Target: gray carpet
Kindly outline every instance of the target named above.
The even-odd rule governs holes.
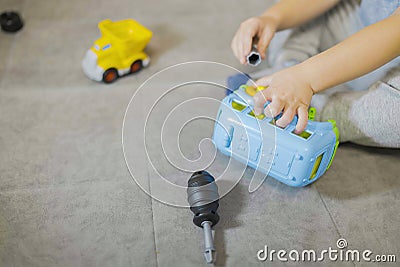
[[[170,65],[191,60],[210,60],[224,63],[247,71],[251,69],[239,66],[229,48],[231,38],[240,22],[246,17],[260,13],[268,3],[254,0],[238,3],[230,1],[186,1],[182,0],[160,1],[134,1],[128,0],[106,1],[0,0],[0,12],[10,8],[21,12],[25,22],[23,30],[15,34],[0,33],[0,266],[204,266],[201,231],[192,224],[192,214],[188,209],[169,206],[152,199],[134,183],[125,164],[121,144],[122,122],[129,100],[137,89],[149,76]],[[270,178],[253,194],[247,193],[249,171],[236,187],[220,201],[221,222],[217,225],[215,235],[219,266],[373,266],[364,262],[355,263],[327,261],[312,263],[280,262],[258,262],[256,253],[266,245],[273,249],[310,249],[321,250],[330,246],[335,248],[338,237],[346,238],[349,248],[362,250],[369,249],[376,254],[398,254],[400,250],[400,206],[399,151],[367,148],[346,144],[339,147],[335,161],[329,171],[316,184],[300,189],[290,188]],[[119,19],[133,17],[155,32],[147,51],[153,59],[151,65],[138,74],[122,78],[111,86],[89,81],[81,71],[80,62],[85,52],[99,36],[97,23],[104,18]],[[211,135],[212,125],[209,121],[196,124],[182,132],[181,150],[188,155],[197,151],[198,140]],[[135,159],[138,175],[152,182],[151,168],[143,154],[138,153]],[[158,168],[173,177],[175,173],[165,163],[162,155],[154,152],[153,160],[159,163]],[[156,143],[160,134],[149,132],[147,137]],[[214,98],[223,98],[223,92],[216,90]],[[173,83],[176,78],[172,76],[164,83]],[[184,96],[191,97],[194,91],[190,89]],[[148,149],[160,149],[156,144]]]

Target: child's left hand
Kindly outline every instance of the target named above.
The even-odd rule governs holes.
[[[280,127],[286,127],[293,119],[296,114],[298,115],[298,120],[295,131],[298,134],[304,131],[307,125],[308,119],[308,109],[314,92],[309,82],[304,79],[304,75],[298,72],[298,65],[278,72],[260,79],[255,83],[259,86],[263,86],[267,87],[266,89],[258,92],[254,97],[254,111],[257,116],[263,112],[267,117],[274,117],[283,111],[282,117],[276,121],[276,125]],[[264,110],[264,105],[267,101],[271,102]]]

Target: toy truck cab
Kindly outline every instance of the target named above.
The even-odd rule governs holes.
[[[285,128],[281,128],[275,125],[275,118],[268,118],[263,115],[259,116],[254,115],[252,104],[253,94],[248,86],[242,86],[237,90],[224,98],[219,109],[214,129],[213,140],[217,148],[224,154],[232,157],[290,186],[304,186],[313,182],[323,175],[332,162],[338,143],[338,131],[334,122],[317,122],[309,120],[306,130],[300,134],[295,134],[294,130],[297,122],[297,117]]]
[[[144,49],[152,37],[152,32],[132,19],[123,20],[114,22],[110,20],[101,21],[98,26],[102,35],[87,52],[82,62],[82,67],[85,74],[90,78],[96,81],[102,81],[106,83],[110,83],[114,81],[119,77],[128,74],[138,72],[142,67],[146,67],[150,61],[149,56],[143,52]]]

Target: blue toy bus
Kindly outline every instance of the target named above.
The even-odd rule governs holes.
[[[330,166],[334,157],[338,144],[339,133],[335,121],[319,122],[309,120],[305,131],[300,134],[293,133],[297,122],[297,115],[287,127],[281,128],[275,125],[275,120],[280,117],[268,118],[263,115],[257,116],[253,113],[253,97],[257,89],[248,85],[243,85],[224,98],[219,109],[214,129],[213,140],[217,148],[224,154],[232,157],[288,185],[297,187],[308,185],[321,177]]]

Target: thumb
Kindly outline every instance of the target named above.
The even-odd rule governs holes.
[[[268,27],[265,27],[261,34],[260,33],[259,39],[257,45],[258,52],[261,54],[263,59],[265,59],[265,53],[268,46],[274,34]]]

